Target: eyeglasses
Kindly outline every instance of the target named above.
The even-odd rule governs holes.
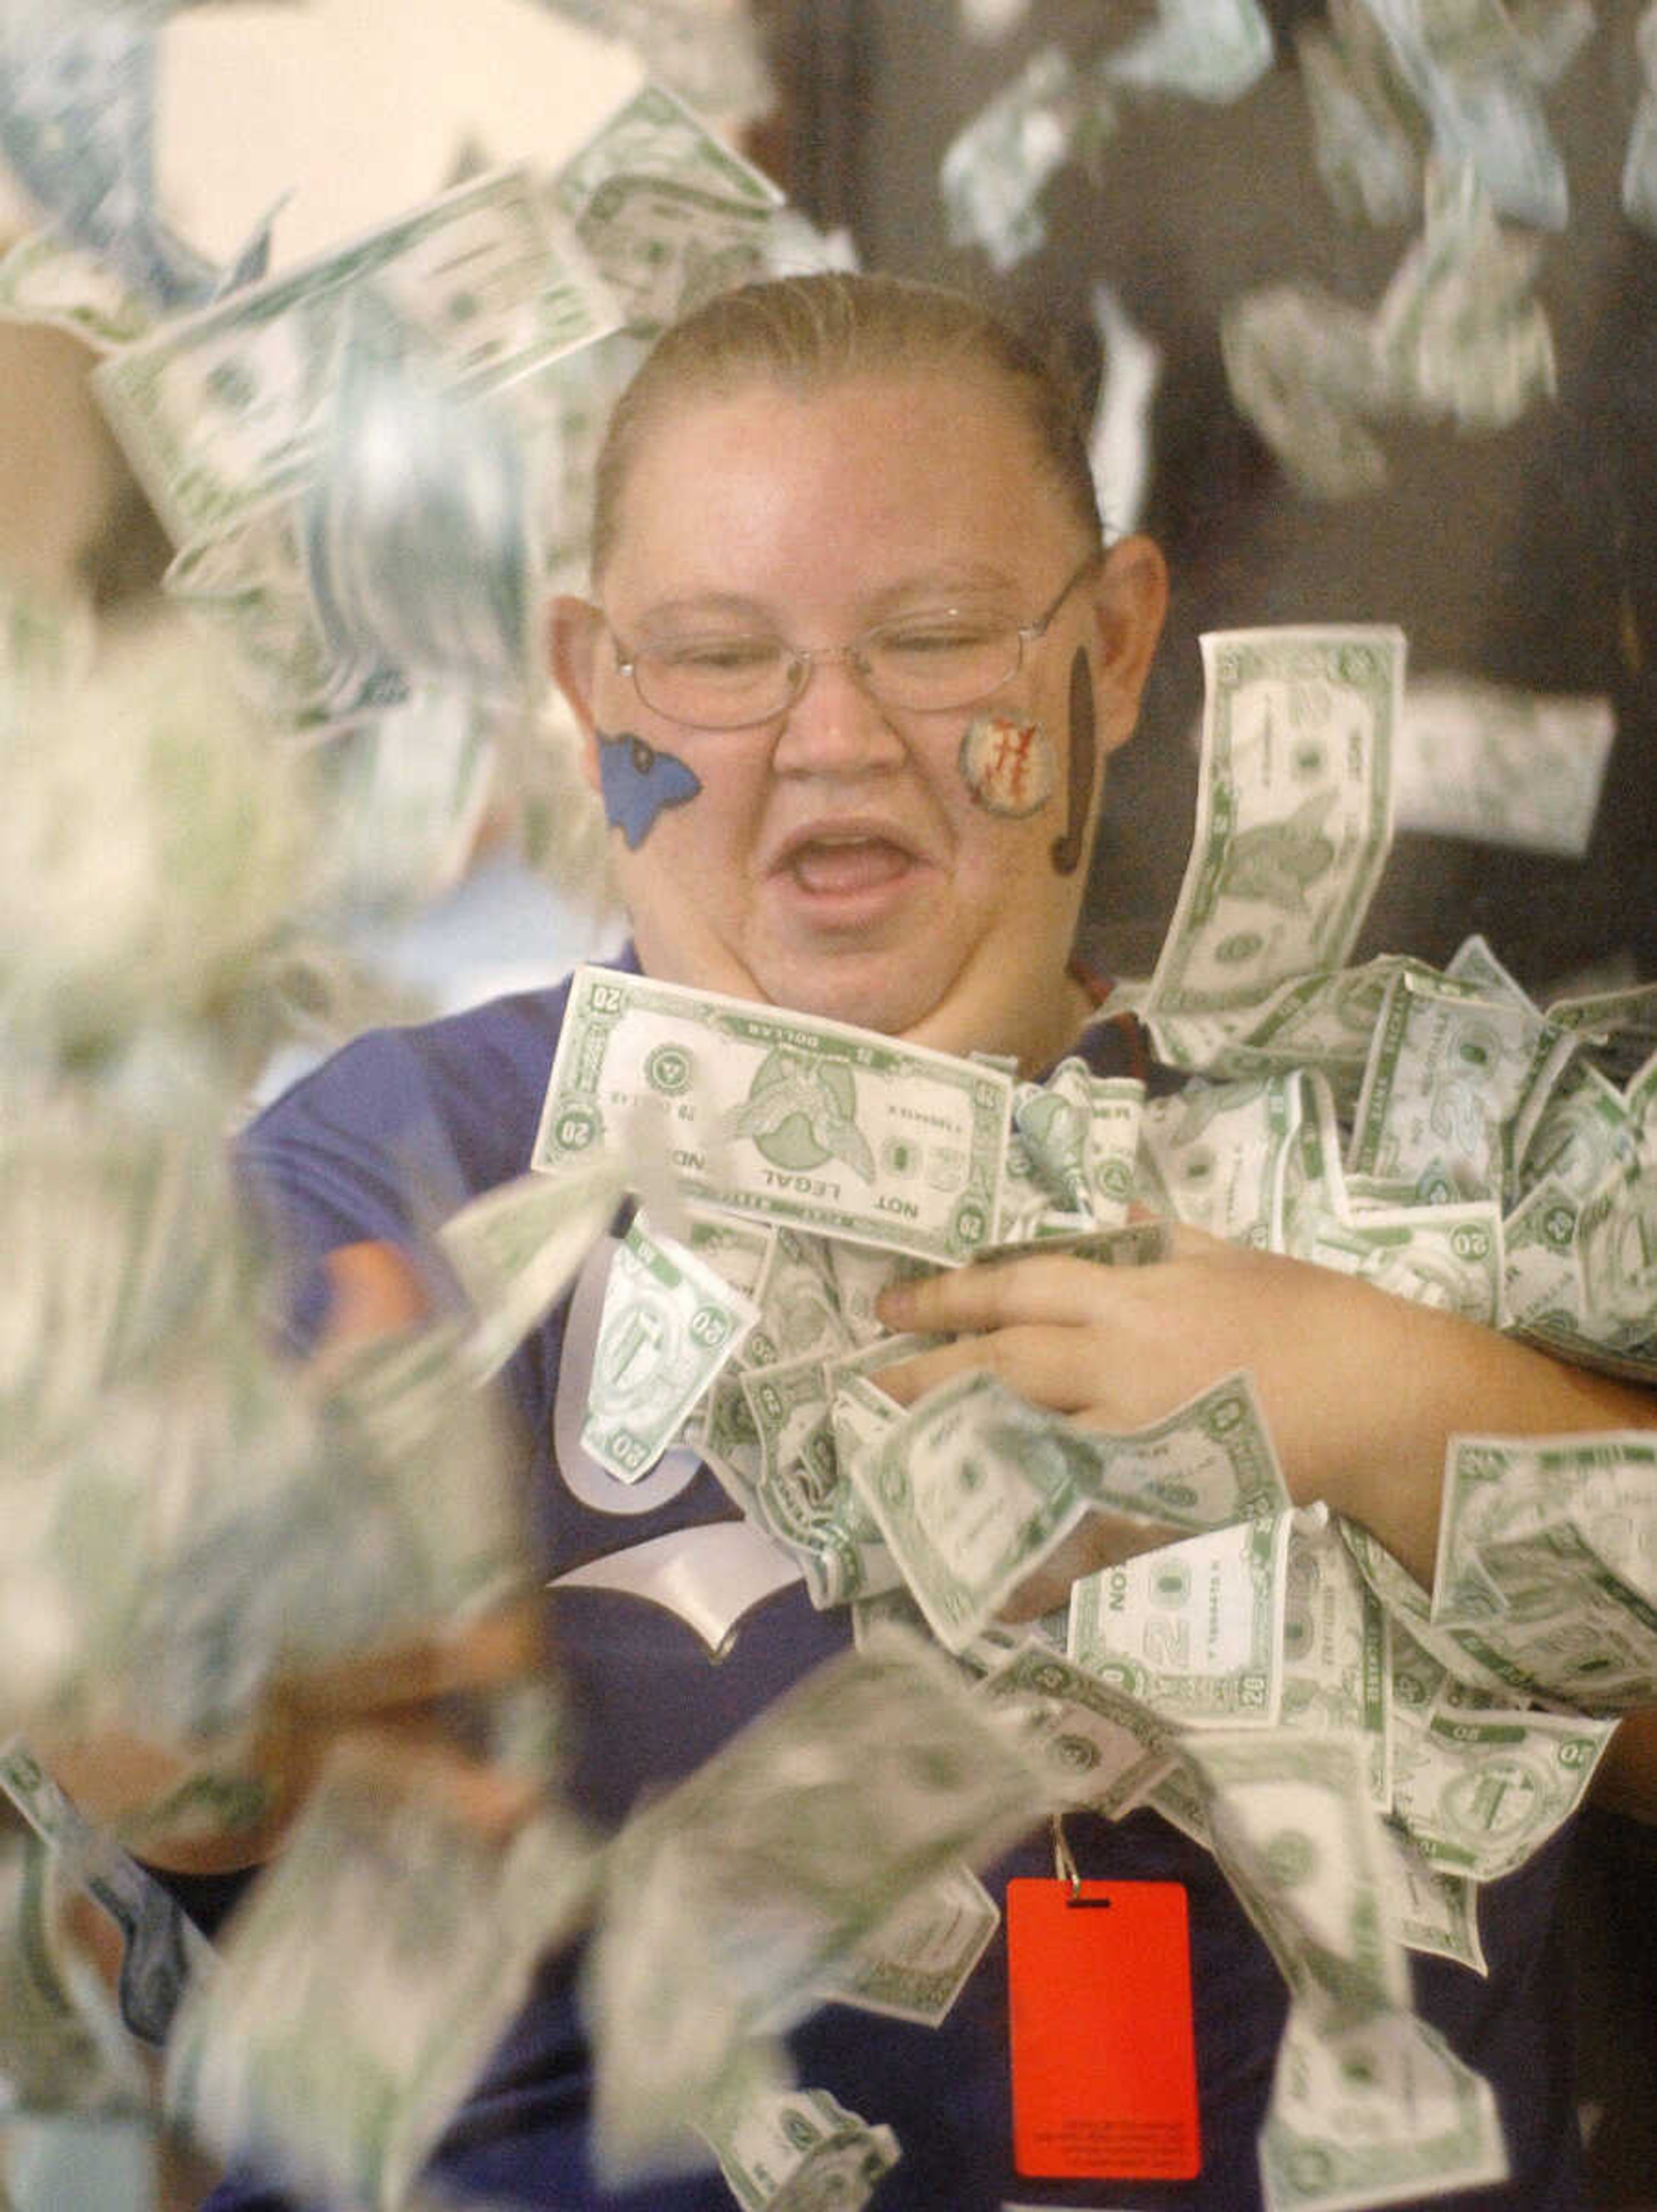
[[[734,730],[772,720],[792,708],[819,665],[844,661],[865,690],[883,708],[925,713],[950,711],[974,704],[1000,690],[1020,671],[1027,648],[1043,637],[1062,605],[1101,559],[1096,548],[1073,571],[1044,612],[1029,623],[1018,624],[1002,614],[949,609],[926,611],[874,626],[846,645],[805,650],[768,634],[704,635],[629,649],[611,627],[620,671],[630,679],[644,705],[671,721],[702,730]]]

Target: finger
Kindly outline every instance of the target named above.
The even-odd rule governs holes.
[[[1117,1272],[1077,1258],[1048,1255],[951,1269],[920,1280],[889,1285],[877,1302],[877,1313],[887,1327],[898,1330],[983,1333],[1015,1326],[1074,1324],[1089,1316],[1102,1281]]]
[[[1096,1360],[1080,1328],[1041,1325],[1012,1328],[980,1335],[968,1335],[879,1370],[878,1385],[906,1407],[954,1376],[970,1371],[989,1372],[1028,1402],[1053,1412],[1071,1415],[1096,1406],[1105,1395]]]

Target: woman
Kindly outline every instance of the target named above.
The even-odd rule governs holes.
[[[638,964],[650,975],[857,1024],[952,1052],[1010,1054],[1032,1075],[1075,1049],[1104,1072],[1138,1065],[1132,1025],[1099,1018],[1098,990],[1070,961],[1107,759],[1129,737],[1165,605],[1163,564],[1144,538],[1104,545],[1079,428],[1065,398],[1027,349],[964,299],[888,280],[814,276],[723,297],[667,335],[619,405],[598,475],[592,600],[557,603],[552,653],[607,811]],[[1642,1395],[1324,1270],[1182,1235],[1169,1261],[1132,1271],[1046,1256],[944,1275],[888,1298],[885,1319],[955,1340],[883,1377],[909,1399],[961,1366],[988,1364],[1035,1401],[1115,1430],[1155,1419],[1237,1366],[1252,1369],[1293,1490],[1363,1519],[1419,1577],[1431,1578],[1445,1436],[1459,1427],[1521,1433],[1630,1425],[1649,1417]],[[898,2133],[904,2157],[874,2202],[926,2212],[1039,2204],[1246,2207],[1258,2202],[1255,2146],[1284,2006],[1281,1979],[1208,1857],[1151,1814],[1067,1824],[1082,1874],[1181,1881],[1190,1904],[1204,2171],[1190,2185],[1021,2179],[1010,2160],[1004,1953],[992,1945],[944,2027],[933,2033],[829,2006],[792,2038],[801,2079]],[[696,1573],[696,1533],[732,1510],[709,1473],[677,1455],[635,1486],[619,1484],[574,1443],[588,1284],[512,1362],[550,1573],[588,1572],[554,1594],[554,1632],[581,1721],[575,1785],[588,1810],[618,1819],[643,1790],[683,1773],[847,1635],[843,1614],[813,1613],[796,1584],[750,1612],[717,1668],[681,1620],[625,1593],[628,1554],[671,1538]],[[337,1340],[404,1323],[420,1310],[410,1193],[452,1203],[524,1170],[566,1000],[559,990],[357,1042],[267,1113],[246,1141],[246,1171],[309,1272],[302,1325]],[[1488,1982],[1438,1960],[1416,1962],[1417,2002],[1497,2090],[1515,2179],[1476,2203],[1553,2212],[1580,2204],[1569,2082],[1558,2051],[1557,1844],[1484,1896]],[[606,2196],[587,2162],[586,2062],[566,1960],[550,1964],[533,2005],[449,2137],[447,2177],[537,2204],[716,2207],[731,2201],[717,2176]],[[1095,1522],[1022,1601],[1035,1611],[1111,1553],[1120,1532]],[[987,1879],[1053,1872],[1051,1852],[1033,1842]],[[217,2207],[276,2201],[227,2190]]]

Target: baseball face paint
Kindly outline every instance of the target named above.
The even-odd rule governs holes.
[[[1096,769],[1097,744],[1090,669],[1085,649],[1078,646],[1071,664],[1069,698],[1070,745],[1068,788],[1068,817],[1065,831],[1051,847],[1051,860],[1056,874],[1072,874],[1081,861]]]
[[[701,782],[688,765],[673,755],[659,751],[635,734],[623,732],[612,736],[598,732],[601,791],[606,819],[622,831],[629,851],[637,849],[665,810],[684,804],[701,792]]]
[[[1014,818],[1028,817],[1047,802],[1055,785],[1055,765],[1053,744],[1040,723],[1003,715],[985,714],[974,719],[962,737],[958,758],[960,772],[976,803],[988,813]]]

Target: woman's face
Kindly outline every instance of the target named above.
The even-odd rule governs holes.
[[[875,625],[961,607],[1027,623],[1044,612],[1086,556],[1088,543],[1017,406],[992,381],[955,373],[864,376],[803,392],[758,380],[728,397],[693,398],[652,420],[636,447],[601,592],[609,629],[562,605],[555,623],[556,665],[587,732],[588,773],[605,793],[620,878],[644,965],[652,975],[911,1037],[957,1053],[981,1047],[1046,1060],[1073,1034],[1077,1008],[1065,971],[1083,887],[1104,757],[1129,735],[1163,603],[1161,559],[1144,540],[1126,541],[1071,592],[1012,680],[989,700],[943,712],[883,708],[843,661],[817,667],[793,706],[755,727],[704,732],[652,711],[620,668],[618,649],[763,634],[801,647],[842,646]]]

